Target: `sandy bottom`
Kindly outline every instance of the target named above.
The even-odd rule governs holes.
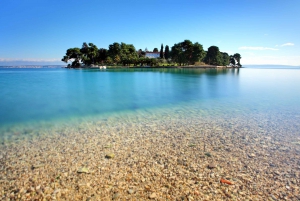
[[[231,116],[227,115],[203,116],[196,113],[183,114],[183,111],[166,112],[158,114],[136,114],[116,116],[73,124],[56,126],[48,128],[31,129],[23,130],[23,135],[15,131],[11,131],[14,137],[11,141],[2,141],[0,148],[0,200],[7,200],[166,200],[300,200],[300,124],[299,118],[287,118],[283,115],[275,115],[255,114],[250,117],[246,114]]]

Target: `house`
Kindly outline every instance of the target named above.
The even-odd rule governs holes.
[[[160,56],[160,52],[152,52],[146,51],[145,53],[145,57],[148,58],[159,58]]]

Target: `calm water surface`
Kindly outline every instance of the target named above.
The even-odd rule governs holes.
[[[228,114],[236,115],[240,113],[247,114],[248,118],[253,114],[260,112],[272,114],[281,114],[287,119],[299,118],[300,112],[300,68],[294,67],[285,67],[260,66],[238,69],[155,69],[79,70],[58,68],[26,69],[0,68],[0,130],[24,124],[33,124],[39,122],[58,122],[87,117],[98,117],[102,115],[115,115],[126,112],[136,115],[143,112],[157,112],[161,109],[167,108],[171,111],[183,107],[183,115],[189,115],[190,111],[199,112],[200,117],[202,113],[208,115]]]

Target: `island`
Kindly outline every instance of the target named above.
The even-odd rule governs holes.
[[[160,52],[157,47],[150,51],[146,48],[143,52],[142,48],[137,51],[133,44],[119,43],[115,42],[109,45],[108,49],[102,48],[98,48],[95,44],[84,42],[81,48],[76,47],[67,49],[65,56],[63,56],[62,61],[68,64],[67,68],[106,68],[106,66],[110,67],[174,67],[179,68],[184,67],[207,68],[238,68],[242,67],[240,61],[242,56],[238,53],[231,55],[225,52],[221,52],[217,46],[210,46],[206,51],[200,43],[196,42],[194,43],[189,40],[183,40],[185,41],[174,44],[170,49],[168,45],[165,46],[161,44]]]

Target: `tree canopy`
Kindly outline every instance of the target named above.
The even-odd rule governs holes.
[[[222,66],[226,66],[230,64],[230,58],[228,54],[228,53],[225,52],[221,52],[222,56]]]
[[[165,56],[164,54],[165,58],[165,59],[169,59],[170,57],[170,52],[169,47],[167,44],[165,47]]]
[[[237,62],[238,67],[239,67],[243,66],[240,64],[241,55],[239,53],[235,53],[233,56],[234,58]]]
[[[171,56],[173,60],[181,65],[186,65],[193,64],[198,61],[201,61],[205,54],[205,53],[201,44],[197,43],[197,42],[193,44],[190,40],[186,40],[180,43],[174,44],[174,46],[172,46],[171,52]]]
[[[98,55],[97,59],[98,63],[99,63],[103,64],[106,60],[108,56],[108,52],[107,49],[101,48],[98,50]]]
[[[192,65],[198,62],[203,62],[210,65],[218,65],[225,66],[230,65],[234,67],[241,67],[241,55],[238,53],[229,56],[228,53],[219,51],[219,47],[215,46],[210,46],[207,51],[203,51],[203,46],[197,42],[193,43],[189,40],[185,40],[175,44],[171,48],[171,52],[168,45],[164,47],[161,43],[160,54],[160,58],[146,58],[147,47],[144,52],[140,48],[137,52],[134,45],[130,44],[114,42],[108,46],[108,49],[102,48],[98,49],[98,47],[92,43],[88,43],[84,42],[80,48],[76,47],[67,49],[65,56],[61,60],[67,63],[71,61],[71,67],[80,67],[83,63],[86,67],[95,64],[121,64],[125,66],[133,64],[134,65],[142,65],[146,64],[151,66],[166,62],[176,64],[180,66],[185,65]],[[158,48],[153,48],[153,52],[159,53]]]
[[[135,63],[135,59],[136,61],[138,57],[138,55],[135,48],[132,44],[129,44],[121,43],[120,57],[121,61],[122,62],[124,66],[128,64]]]
[[[161,45],[160,54],[160,58],[163,59],[164,58],[163,45],[162,43]]]
[[[67,63],[70,59],[72,62],[72,66],[77,67],[81,66],[80,65],[80,61],[82,56],[81,50],[80,52],[80,49],[75,47],[76,48],[70,48],[66,51],[66,55],[63,57],[62,61]]]
[[[204,62],[210,65],[222,65],[222,60],[223,60],[222,56],[223,57],[217,46],[210,46],[208,49],[206,56],[204,61],[206,61]]]
[[[115,42],[115,43],[109,45],[108,51],[107,53],[109,58],[112,59],[113,62],[118,63],[120,62],[120,56],[119,56],[121,51],[121,47],[119,43]]]
[[[81,54],[82,52],[82,61],[85,65],[89,65],[94,64],[96,59],[97,59],[98,54],[98,50],[97,46],[92,43],[86,44],[88,43],[84,42],[81,49],[80,50]]]

